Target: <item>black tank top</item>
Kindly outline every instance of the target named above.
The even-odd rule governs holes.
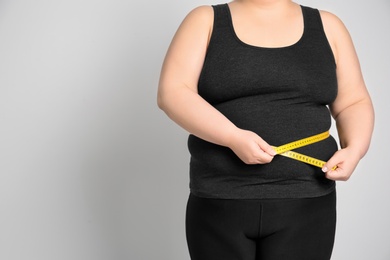
[[[331,117],[327,105],[333,102],[337,94],[336,66],[332,51],[324,31],[319,10],[301,6],[304,20],[304,31],[299,41],[287,47],[271,48],[252,46],[241,41],[235,33],[228,4],[214,5],[214,25],[203,68],[198,82],[198,91],[201,96],[234,123],[237,127],[255,132],[271,145],[277,146],[326,131],[331,127]],[[201,197],[235,199],[294,198],[315,197],[327,194],[334,190],[335,182],[328,180],[319,168],[281,156],[276,156],[270,164],[247,165],[236,156],[231,149],[205,141],[191,134],[187,142],[191,156],[190,167],[190,189],[193,194]],[[327,161],[338,148],[333,136],[325,140],[296,150],[295,151]]]

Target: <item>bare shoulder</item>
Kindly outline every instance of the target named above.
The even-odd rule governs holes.
[[[349,35],[348,31],[342,20],[339,17],[332,13],[327,11],[321,10],[320,9],[320,13],[324,28],[325,32],[332,38],[335,40],[340,37],[345,37]]]
[[[213,7],[209,5],[202,5],[197,7],[196,7],[190,11],[190,14],[192,14],[204,17],[213,17]]]
[[[339,17],[334,14],[330,12],[321,10],[320,13],[325,33],[331,46],[337,63],[338,63],[339,59],[343,52],[349,51],[354,49],[352,40],[347,28],[346,27],[343,22]]]
[[[187,15],[184,20],[184,22],[188,22],[196,24],[211,25],[213,22],[214,16],[214,12],[212,6],[203,5],[195,8],[190,11]]]
[[[201,38],[204,39],[204,38],[208,41],[210,37],[212,31],[214,19],[214,12],[211,6],[202,5],[204,6],[199,6],[191,10],[186,16],[182,22],[177,32],[177,36],[183,35],[185,38],[190,39],[196,38],[197,39]]]

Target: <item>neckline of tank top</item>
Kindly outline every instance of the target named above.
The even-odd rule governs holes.
[[[302,42],[305,37],[307,29],[306,13],[304,7],[305,6],[300,5],[303,21],[303,31],[299,39],[294,43],[289,45],[283,46],[270,47],[253,45],[245,42],[240,39],[236,33],[233,23],[233,21],[230,9],[230,8],[227,2],[223,5],[225,6],[228,17],[229,23],[229,27],[233,36],[238,43],[247,47],[256,49],[267,50],[280,50],[292,48],[298,46]]]

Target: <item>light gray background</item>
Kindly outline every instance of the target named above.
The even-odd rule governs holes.
[[[221,3],[217,1],[173,0],[169,1],[73,0],[62,1],[42,0],[0,0],[0,260],[126,260],[142,260],[146,259],[177,260],[189,259],[185,239],[184,223],[185,209],[188,192],[188,152],[186,146],[187,134],[168,119],[156,106],[156,91],[161,64],[169,43],[180,22],[191,9],[199,5]],[[350,30],[358,52],[366,80],[376,108],[376,128],[370,151],[358,168],[350,181],[338,184],[338,227],[333,260],[390,259],[389,150],[389,120],[390,16],[389,0],[363,1],[305,1],[298,3],[328,10],[338,15]]]

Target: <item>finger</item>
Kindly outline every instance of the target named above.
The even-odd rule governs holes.
[[[350,177],[346,170],[339,167],[335,170],[331,170],[329,171],[325,174],[326,178],[337,181],[347,181]]]
[[[272,157],[276,155],[277,154],[273,147],[264,141],[265,140],[260,139],[259,141],[258,139],[258,145],[260,146],[261,150],[262,150],[270,156],[272,156]]]
[[[338,169],[338,164],[335,164],[327,163],[322,167],[322,171],[325,173],[329,172],[330,171],[334,171]]]
[[[266,152],[271,156],[273,157],[274,156],[277,154],[273,147],[272,146],[268,146],[266,150],[264,151]]]
[[[269,163],[273,160],[274,156],[272,156],[265,152],[264,152],[259,156],[258,161],[261,164]]]
[[[336,180],[334,181],[338,180],[339,176],[339,171],[335,170],[330,170],[326,172],[325,175],[326,178],[332,180]]]
[[[337,153],[329,159],[322,168],[322,171],[326,173],[327,172],[333,170],[335,170],[336,169],[338,164],[340,163],[340,159],[338,158]]]

